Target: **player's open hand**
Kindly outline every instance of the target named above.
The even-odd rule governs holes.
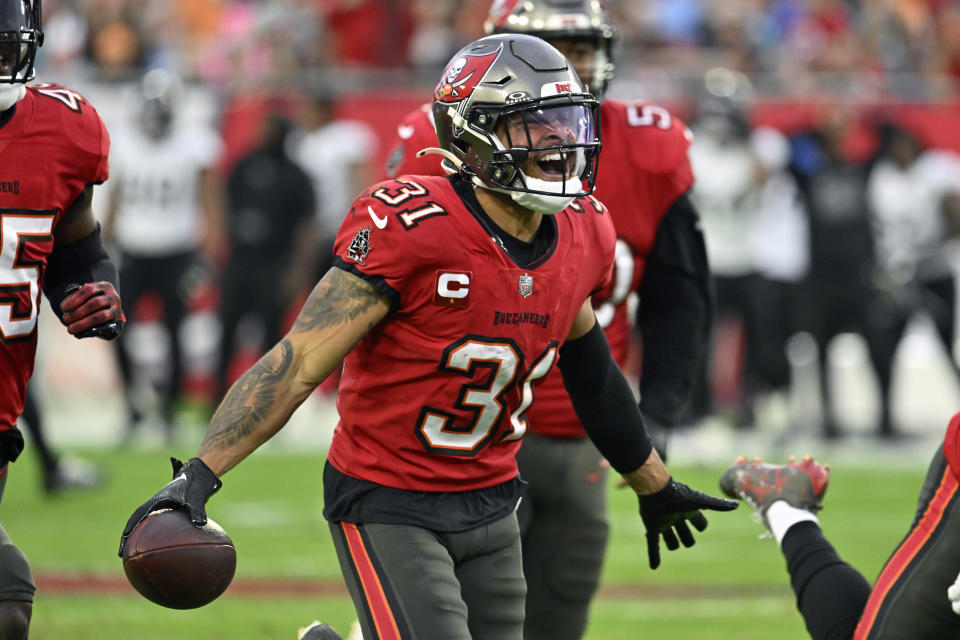
[[[173,479],[158,491],[153,497],[136,509],[129,519],[123,531],[118,555],[123,556],[123,548],[127,538],[140,522],[152,512],[167,508],[187,510],[194,525],[203,527],[207,522],[205,507],[207,501],[223,484],[208,466],[199,458],[192,458],[186,464],[175,458],[171,458],[173,469]]]
[[[699,531],[704,531],[708,523],[700,509],[707,509],[719,511],[730,511],[737,508],[739,502],[714,497],[692,489],[686,485],[675,481],[671,478],[665,487],[655,493],[646,495],[638,495],[640,515],[645,526],[650,567],[655,570],[660,564],[660,555],[659,540],[661,535],[669,551],[678,549],[681,543],[686,547],[692,547],[695,542],[687,521]]]
[[[119,294],[111,283],[103,281],[81,285],[72,285],[67,289],[68,295],[61,304],[62,320],[67,327],[69,333],[78,338],[97,337],[107,340],[112,340],[121,334],[126,321],[121,305]]]

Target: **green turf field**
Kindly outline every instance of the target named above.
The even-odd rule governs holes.
[[[260,451],[225,477],[225,488],[209,503],[209,514],[229,531],[238,549],[238,571],[232,589],[212,604],[195,611],[169,611],[147,601],[117,580],[124,574],[117,553],[120,531],[131,511],[169,478],[170,468],[163,452],[78,451],[79,455],[106,465],[112,478],[104,490],[45,499],[36,476],[37,466],[28,453],[13,467],[0,514],[7,530],[28,556],[39,578],[67,578],[65,583],[37,593],[31,639],[164,640],[171,638],[293,640],[297,627],[319,617],[346,632],[355,615],[340,586],[339,571],[321,511],[321,454]],[[611,640],[646,637],[679,640],[806,638],[802,623],[795,611],[781,557],[772,539],[757,540],[763,528],[751,520],[747,506],[731,514],[715,514],[693,549],[664,553],[664,564],[655,572],[649,571],[635,497],[612,489],[612,541],[601,594],[594,607],[588,639]],[[860,466],[834,469],[821,522],[842,555],[872,580],[910,522],[925,467],[909,470],[871,469]],[[721,468],[674,467],[674,475],[691,485],[714,493]]]

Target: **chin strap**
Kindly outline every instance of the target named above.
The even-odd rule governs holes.
[[[431,147],[422,149],[414,154],[418,158],[431,154],[439,155],[444,159],[441,163],[441,167],[449,176],[460,172],[463,162],[450,151],[440,148]]]
[[[509,194],[511,192],[504,190],[494,189],[485,184],[468,168],[465,169],[463,161],[457,157],[450,151],[440,148],[429,147],[421,150],[415,153],[417,158],[432,154],[439,155],[443,158],[441,165],[442,170],[448,175],[452,175],[459,174],[468,178],[473,185],[481,188],[498,191]]]

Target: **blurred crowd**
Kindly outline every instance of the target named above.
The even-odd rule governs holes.
[[[845,435],[837,413],[837,385],[832,385],[829,346],[841,333],[857,333],[864,339],[881,396],[873,433],[888,439],[905,435],[893,409],[894,360],[909,323],[921,316],[932,325],[958,385],[960,370],[955,359],[957,240],[960,229],[960,154],[930,146],[906,124],[879,117],[865,119],[875,142],[866,155],[853,152],[847,140],[863,116],[846,104],[824,105],[808,126],[786,134],[774,128],[751,125],[749,104],[735,98],[745,77],[723,68],[708,73],[702,93],[695,102],[690,123],[695,138],[690,152],[696,179],[693,195],[701,217],[715,287],[718,310],[713,358],[708,362],[698,402],[701,414],[726,413],[740,428],[756,426],[758,407],[778,394],[788,394],[800,359],[818,363],[823,436],[833,438]],[[807,344],[807,355],[797,354]]]
[[[48,43],[40,53],[47,70],[55,74],[80,73],[106,80],[123,79],[144,69],[160,66],[177,71],[184,77],[223,87],[247,83],[266,84],[295,82],[308,70],[319,73],[335,67],[342,81],[369,86],[431,80],[451,52],[480,35],[489,0],[103,0],[47,0],[44,7]],[[960,3],[952,0],[608,0],[609,8],[622,35],[618,58],[625,75],[656,93],[679,95],[710,67],[722,66],[751,74],[761,94],[803,95],[813,90],[863,95],[939,99],[956,96],[960,74]]]
[[[154,401],[157,418],[172,438],[175,404],[186,389],[214,401],[240,370],[276,339],[327,265],[333,235],[354,194],[381,177],[399,116],[427,98],[451,52],[480,35],[491,0],[46,0],[37,81],[61,83],[81,91],[100,109],[113,138],[110,179],[96,207],[120,264],[124,298],[133,321],[118,354],[127,392],[130,437]],[[792,371],[787,346],[797,333],[810,337],[818,349],[824,407],[823,434],[842,435],[831,408],[827,346],[842,331],[863,334],[882,391],[877,434],[894,437],[900,433],[890,406],[894,355],[908,322],[920,313],[932,319],[951,362],[955,337],[953,236],[957,230],[960,160],[926,130],[913,130],[884,110],[901,102],[952,105],[960,89],[960,2],[948,0],[611,0],[608,4],[620,32],[612,96],[661,100],[689,122],[694,132],[695,199],[702,218],[719,301],[715,345],[690,414],[690,421],[720,411],[742,427],[755,424],[757,405],[790,392]],[[778,128],[758,117],[762,104],[799,98],[817,103],[799,120]],[[379,99],[403,94],[408,101],[387,110]],[[865,102],[875,106],[867,117],[850,106]],[[867,132],[853,149],[849,143],[853,131]]]

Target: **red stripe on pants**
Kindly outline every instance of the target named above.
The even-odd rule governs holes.
[[[383,586],[367,551],[360,533],[356,525],[348,522],[341,522],[347,544],[353,563],[357,570],[366,601],[369,606],[379,640],[402,640],[395,618],[386,597]]]
[[[860,621],[855,631],[853,640],[865,640],[872,630],[878,614],[888,594],[899,579],[903,572],[930,538],[942,519],[946,507],[957,491],[958,483],[949,466],[946,466],[939,486],[918,524],[897,549],[883,569],[874,586]]]

